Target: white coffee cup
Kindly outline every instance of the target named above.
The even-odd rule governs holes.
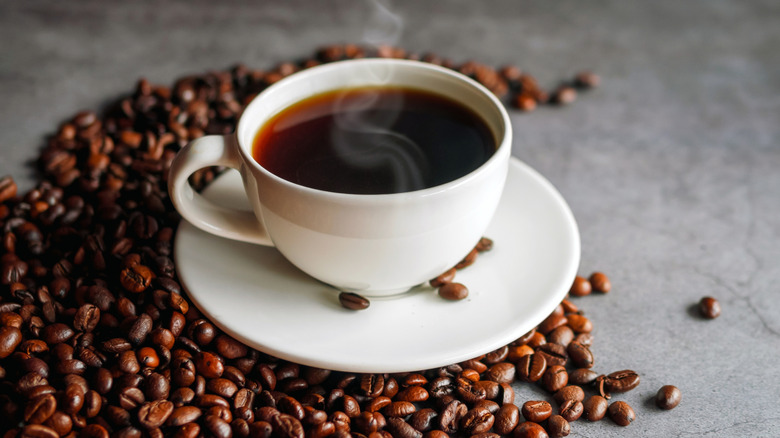
[[[486,230],[496,210],[506,179],[511,148],[511,123],[504,107],[490,91],[470,78],[451,70],[422,62],[391,59],[363,59],[331,63],[298,72],[268,87],[249,104],[240,119],[235,134],[204,137],[194,140],[179,152],[170,170],[169,192],[174,205],[184,218],[202,230],[226,238],[275,247],[292,263],[311,276],[340,290],[354,292],[370,297],[396,294],[426,282],[454,266],[475,246]],[[388,85],[419,89],[448,97],[470,108],[483,119],[496,140],[496,152],[477,169],[448,183],[416,191],[377,195],[335,193],[302,186],[276,176],[258,164],[252,156],[253,139],[268,120],[283,109],[314,95],[333,90],[370,85]],[[254,213],[226,208],[205,199],[189,186],[188,178],[194,171],[209,166],[226,166],[240,171],[247,198]]]

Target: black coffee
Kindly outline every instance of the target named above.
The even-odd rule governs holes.
[[[451,99],[424,91],[398,87],[364,87],[332,91],[308,98],[285,109],[268,121],[257,133],[253,147],[253,156],[258,163],[279,177],[301,185],[326,191],[359,194],[382,194],[414,191],[443,184],[465,175],[479,167],[495,152],[496,142],[485,122],[470,109]]]

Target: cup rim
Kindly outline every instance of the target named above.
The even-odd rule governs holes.
[[[250,101],[239,120],[234,135],[245,163],[282,186],[316,196],[341,201],[375,199],[387,200],[424,197],[451,190],[466,183],[495,166],[501,161],[505,161],[511,153],[506,149],[511,149],[512,137],[512,128],[508,113],[505,107],[495,95],[479,82],[459,72],[437,65],[415,60],[388,58],[360,58],[332,62],[308,68],[292,74],[267,87]],[[262,105],[263,97],[279,88],[290,85],[329,70],[342,68],[352,64],[403,65],[426,70],[434,71],[464,83],[478,91],[489,100],[498,111],[501,119],[499,129],[502,138],[498,141],[495,152],[480,166],[468,173],[445,183],[417,190],[394,193],[368,194],[336,192],[313,188],[293,182],[278,176],[262,166],[253,157],[251,151],[242,143],[240,135],[243,126],[247,123],[244,117],[252,106]],[[264,127],[265,120],[259,125]]]

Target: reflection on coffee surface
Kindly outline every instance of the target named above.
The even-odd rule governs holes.
[[[360,194],[384,194],[414,191],[443,184],[468,174],[489,159],[496,149],[496,142],[486,123],[473,111],[452,99],[421,90],[398,87],[362,87],[336,90],[313,96],[288,107],[270,119],[257,133],[253,146],[253,156],[260,165],[276,175],[294,183],[325,191]]]

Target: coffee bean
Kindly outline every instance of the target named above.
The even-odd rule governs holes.
[[[434,421],[438,415],[436,411],[430,408],[423,408],[413,413],[409,418],[408,422],[412,427],[421,432],[426,432],[434,427]]]
[[[181,406],[183,407],[176,408],[172,411],[165,423],[169,426],[173,426],[175,427],[184,425],[184,424],[193,422],[198,419],[201,415],[201,410],[194,406]]]
[[[566,365],[568,359],[567,348],[559,344],[548,343],[538,347],[535,354],[537,354],[544,357],[548,366],[558,365],[562,366]]]
[[[561,389],[567,385],[568,381],[568,375],[566,369],[562,366],[558,365],[554,365],[547,368],[542,378],[542,386],[549,392],[553,393]]]
[[[576,333],[590,333],[593,327],[591,321],[587,318],[582,315],[578,314],[570,314],[567,319],[567,325]]]
[[[548,343],[555,343],[567,347],[573,340],[575,335],[573,330],[567,325],[563,325],[556,328],[546,336]]]
[[[387,428],[392,434],[393,437],[406,438],[423,438],[423,433],[415,429],[410,425],[400,418],[396,417],[392,417],[387,419]]]
[[[0,359],[10,356],[14,352],[16,348],[22,341],[22,334],[19,328],[11,326],[0,327]]]
[[[439,288],[446,284],[451,283],[454,279],[457,271],[455,268],[451,268],[430,281],[430,285],[435,288]]]
[[[574,370],[569,373],[569,383],[576,385],[587,385],[595,382],[599,374],[589,369],[585,368],[579,368]]]
[[[499,362],[489,368],[486,372],[485,377],[486,379],[500,383],[511,383],[514,379],[516,371],[515,367],[516,366],[508,362]]]
[[[492,428],[495,420],[494,415],[487,409],[483,407],[474,407],[463,416],[460,421],[460,430],[470,435],[472,435],[486,432]]]
[[[493,428],[496,433],[503,435],[507,435],[513,431],[520,421],[520,410],[515,404],[505,404],[500,407],[498,411],[495,415],[495,419]]]
[[[383,414],[388,417],[404,417],[413,413],[417,410],[413,403],[406,401],[393,401],[382,410]]]
[[[547,367],[547,362],[544,355],[534,353],[532,354],[521,357],[516,366],[516,373],[521,380],[529,382],[535,382],[541,379]]]
[[[489,251],[493,248],[494,244],[493,240],[489,238],[483,236],[477,244],[475,248],[478,252],[485,252]]]
[[[589,348],[577,342],[571,342],[567,348],[567,353],[569,358],[574,366],[580,369],[588,369],[594,366],[594,358],[592,353]]]
[[[570,289],[569,294],[575,296],[584,296],[589,295],[592,291],[592,287],[589,281],[585,277],[576,276],[572,285]]]
[[[452,400],[444,407],[439,416],[439,429],[446,433],[451,434],[457,431],[460,420],[468,411],[466,405],[457,400]]]
[[[456,270],[460,270],[465,268],[473,264],[477,260],[478,252],[476,248],[470,251],[455,267]]]
[[[589,421],[600,421],[606,414],[608,406],[608,401],[603,397],[599,395],[593,395],[583,402],[583,417]]]
[[[605,393],[622,392],[627,392],[637,387],[640,382],[640,378],[638,374],[631,370],[623,370],[621,371],[613,372],[606,376],[598,378],[597,382],[600,378],[599,384]]]
[[[594,272],[589,276],[589,281],[592,287],[592,290],[597,292],[606,293],[610,292],[611,288],[611,283],[608,277],[604,273],[600,272]]]
[[[428,391],[424,387],[420,386],[411,386],[400,391],[396,396],[396,400],[400,401],[417,402],[421,402],[427,400],[429,395]]]
[[[566,400],[560,405],[559,410],[560,415],[565,419],[570,422],[576,421],[582,415],[584,408],[582,402],[575,400],[570,399]]]
[[[557,403],[561,404],[565,401],[569,400],[576,401],[580,401],[580,402],[584,400],[584,392],[581,387],[574,385],[569,385],[562,388],[554,394],[554,398]]]
[[[164,424],[174,411],[174,404],[167,400],[159,400],[143,404],[138,411],[138,420],[141,424],[143,426],[148,429],[160,427]]]
[[[55,411],[57,407],[57,401],[53,394],[44,394],[29,401],[25,408],[23,417],[26,422],[33,424],[41,424],[49,418]]]
[[[575,86],[582,88],[594,88],[599,86],[600,82],[600,77],[596,74],[590,71],[583,71],[576,74],[574,81]]]
[[[522,406],[521,413],[525,419],[532,422],[539,423],[549,418],[552,413],[552,407],[549,402],[538,400],[526,401]]]
[[[701,316],[707,319],[714,319],[720,316],[721,312],[721,307],[719,302],[715,298],[709,297],[703,297],[700,301],[698,306],[699,312]]]
[[[527,421],[519,424],[514,430],[513,435],[516,438],[549,438],[549,436],[545,430],[542,426],[533,422]]]
[[[273,417],[270,422],[276,435],[285,438],[304,438],[304,430],[302,425],[298,419],[286,414],[280,414]]]
[[[673,409],[680,403],[682,395],[680,390],[676,387],[672,385],[665,385],[660,388],[656,394],[655,403],[660,409],[669,410]]]
[[[610,419],[617,424],[625,427],[632,423],[636,418],[634,411],[628,403],[621,401],[616,401],[609,406],[607,413]]]
[[[339,296],[339,300],[342,306],[343,307],[350,310],[364,310],[370,306],[370,301],[359,294],[347,292],[340,292]]]
[[[466,286],[460,283],[451,282],[443,285],[438,290],[439,296],[447,300],[456,301],[465,299],[468,296],[469,292]]]

